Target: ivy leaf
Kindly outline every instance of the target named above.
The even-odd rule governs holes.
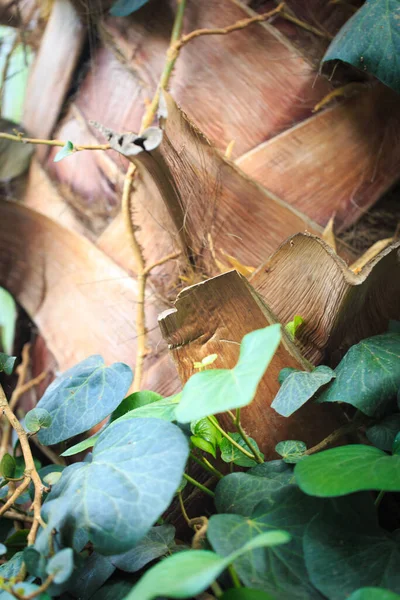
[[[107,368],[101,356],[96,355],[90,357],[67,371],[53,382],[47,389],[44,395],[37,405],[38,408],[47,410],[50,414],[52,421],[48,428],[40,430],[38,434],[39,441],[46,446],[58,443],[88,430],[109,415],[121,402],[129,388],[132,380],[132,373],[130,368],[122,363],[115,363]]]
[[[381,588],[373,587],[366,587],[358,590],[349,596],[347,600],[400,600],[400,595],[394,593],[390,591]]]
[[[273,401],[271,406],[275,409],[277,413],[283,416],[288,417],[296,411],[315,395],[320,388],[330,382],[336,375],[334,371],[326,366],[318,366],[311,372],[295,371],[290,373],[284,380],[278,393]]]
[[[54,527],[64,535],[71,537],[77,529],[85,530],[96,551],[107,556],[121,553],[130,549],[141,540],[169,505],[181,480],[188,455],[188,445],[184,435],[177,426],[159,419],[132,419],[123,421],[115,421],[102,432],[94,447],[92,462],[71,465],[64,470],[61,478],[51,491],[42,509],[43,517],[48,523],[48,527],[40,532],[35,547],[42,552],[48,552],[49,534]]]
[[[111,415],[110,422],[114,421],[128,412],[162,399],[162,396],[156,392],[144,390],[132,393],[122,401],[120,405],[115,409]]]
[[[281,455],[286,463],[292,464],[296,463],[303,458],[304,452],[308,449],[305,443],[301,441],[293,440],[287,440],[278,443],[275,448],[276,452]]]
[[[51,424],[52,419],[50,413],[45,409],[36,407],[27,413],[25,417],[25,425],[28,430],[33,433],[37,432],[41,429],[47,429]]]
[[[0,555],[2,556],[7,553],[7,548],[4,544],[0,543]]]
[[[0,578],[9,579],[13,578],[17,576],[22,566],[23,560],[23,552],[19,552],[14,555],[11,559],[2,565],[0,565]],[[3,600],[3,598],[0,599]]]
[[[73,550],[70,548],[64,548],[51,557],[47,564],[46,571],[48,575],[53,575],[53,582],[57,584],[61,584],[68,580],[72,573],[74,568]]]
[[[22,529],[16,531],[5,540],[5,544],[7,547],[7,559],[9,559],[17,553],[23,550],[27,545],[27,538],[29,533],[29,529]]]
[[[336,378],[331,384],[318,398],[316,402],[342,402],[349,403],[368,416],[373,416],[382,413],[392,399],[396,397],[397,390],[400,386],[400,334],[392,333],[384,333],[364,340],[350,348],[335,370]]]
[[[124,17],[129,15],[136,11],[143,6],[149,1],[147,0],[117,0],[113,5],[110,11],[110,15],[118,17]]]
[[[155,418],[167,421],[176,421],[175,410],[180,401],[181,393],[165,398],[164,398],[139,407],[126,413],[114,421],[115,422],[132,419],[141,418]]]
[[[16,357],[12,356],[10,356],[2,352],[0,352],[0,372],[4,372],[7,375],[11,375],[13,371],[16,359]]]
[[[65,145],[58,151],[54,158],[53,162],[58,162],[69,156],[73,154],[75,150],[74,147],[73,143],[69,141],[67,141]]]
[[[111,577],[115,570],[115,566],[110,562],[109,558],[103,556],[93,551],[92,554],[85,560],[84,564],[73,577],[68,584],[68,590],[72,595],[80,600],[86,600],[98,598],[97,590]]]
[[[281,484],[286,485],[290,483],[294,483],[295,479],[294,478],[293,467],[282,460],[274,460],[265,462],[254,467],[247,471],[247,474],[250,475],[268,478],[270,480],[278,480]]]
[[[232,462],[236,465],[243,467],[252,467],[257,465],[257,461],[246,456],[235,447],[229,440],[224,437],[220,443],[221,457],[223,461],[228,463]],[[230,436],[242,447],[249,452],[251,452],[250,448],[246,444],[240,434],[236,433],[229,433]],[[252,443],[254,448],[259,452],[263,459],[265,455],[261,453],[256,442],[253,438],[249,437],[250,443]]]
[[[297,369],[289,367],[281,369],[281,370],[278,377],[278,381],[281,386],[284,382],[292,373],[297,372],[302,372]]]
[[[337,499],[326,504],[324,510],[317,515],[307,528],[303,542],[305,562],[312,583],[328,600],[342,600],[363,586],[387,587],[395,592],[400,592],[400,559],[399,544],[382,530],[377,523],[376,511],[371,496],[367,494],[361,494],[354,497]],[[340,565],[340,576],[338,576],[338,565]]]
[[[233,588],[224,592],[219,600],[274,600],[274,598],[268,594],[259,590],[252,589],[248,588]]]
[[[17,467],[14,457],[7,453],[3,457],[0,464],[0,472],[2,476],[6,479],[13,478],[15,477],[16,465]]]
[[[241,344],[239,360],[233,369],[213,369],[193,374],[183,388],[181,401],[175,412],[177,420],[182,423],[190,422],[210,415],[245,406],[249,404],[255,396],[257,388],[280,342],[281,336],[281,328],[278,323],[265,328],[254,331],[244,336]]]
[[[261,532],[266,532],[281,528],[289,533],[291,540],[288,544],[278,548],[256,549],[235,560],[234,567],[245,586],[255,588],[271,594],[282,600],[322,599],[320,595],[311,585],[306,571],[302,548],[302,538],[308,524],[312,521],[319,509],[322,501],[308,498],[294,485],[277,492],[269,501],[262,500],[250,515],[226,514],[212,515],[208,523],[207,536],[212,548],[219,554],[225,557]]]
[[[141,569],[150,562],[168,553],[175,544],[174,540],[175,532],[175,528],[171,525],[162,525],[157,527],[153,527],[146,535],[134,548],[123,554],[117,555],[110,558],[113,564],[118,568],[124,571],[133,573]]]
[[[293,321],[290,321],[285,327],[285,329],[287,333],[292,340],[295,340],[297,331],[304,321],[302,317],[299,315],[295,315]]]
[[[350,18],[335,37],[323,59],[323,62],[338,59],[354,66],[361,70],[372,74],[385,84],[400,93],[400,37],[399,24],[400,8],[398,0],[367,0],[363,6]]]
[[[91,436],[72,446],[62,453],[61,456],[66,457],[74,455],[84,451],[89,448],[91,448],[94,446],[100,435],[100,432],[99,432]]]
[[[216,450],[221,440],[221,434],[209,419],[204,418],[197,421],[192,422],[190,426],[191,431],[194,435],[190,438],[193,445],[206,452],[210,453],[216,459]]]
[[[60,465],[51,464],[41,468],[37,466],[38,474],[44,485],[49,486],[55,485],[56,481],[55,480],[53,484],[51,481],[47,481],[47,477],[50,475],[61,475],[61,474],[65,468],[64,466]],[[28,489],[29,494],[32,502],[34,498],[34,486],[32,482],[31,482]],[[43,501],[48,497],[48,493],[44,492]],[[25,464],[24,467],[25,470]]]
[[[47,561],[45,556],[41,555],[38,551],[33,548],[33,546],[29,546],[24,549],[23,554],[23,559],[28,573],[32,575],[37,578],[44,579],[46,578],[46,565]]]
[[[400,430],[400,412],[386,417],[378,423],[366,429],[366,436],[371,443],[382,450],[391,451],[396,435]]]
[[[327,450],[308,457],[297,464],[295,468],[295,477],[300,488],[306,493],[314,496],[325,497],[331,497],[340,496],[363,490],[373,490],[400,491],[400,455],[389,456],[384,452],[375,447],[363,445],[348,445]]]
[[[226,476],[218,482],[215,491],[215,505],[219,513],[233,513],[248,516],[252,513],[256,505],[263,500],[269,500],[273,498],[278,491],[290,484],[288,480],[293,478],[292,471],[282,473],[280,477],[269,478],[269,477],[251,475],[247,473],[234,473]]]
[[[180,552],[158,563],[148,571],[144,575],[125,600],[151,600],[160,596],[160,592],[170,598],[190,598],[199,594],[208,588],[211,583],[239,556],[256,548],[285,544],[290,540],[290,536],[284,531],[276,530],[272,532],[259,534],[240,548],[226,557],[222,557],[215,553],[208,550],[192,550]]]

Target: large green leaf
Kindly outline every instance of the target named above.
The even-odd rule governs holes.
[[[281,477],[276,477],[272,478],[260,476],[251,475],[247,473],[234,473],[224,477],[218,484],[215,490],[215,502],[218,513],[233,513],[248,516],[252,513],[256,505],[263,500],[268,500],[273,498],[277,491],[286,486],[289,485],[289,481],[293,479],[292,473],[288,471],[281,474]]]
[[[331,384],[319,397],[317,402],[344,402],[352,405],[362,412],[370,416],[382,413],[387,407],[391,400],[395,398],[400,385],[400,334],[392,333],[387,333],[366,339],[351,348],[336,368],[336,378]]]
[[[390,451],[392,450],[393,443],[398,432],[400,432],[400,413],[396,413],[388,416],[378,423],[366,429],[366,435],[369,441],[381,450]]]
[[[395,592],[400,592],[400,546],[396,541],[379,527],[372,498],[369,494],[360,494],[328,502],[323,510],[309,525],[304,537],[304,554],[308,573],[314,586],[329,600],[342,600],[363,586],[373,586],[387,588]]]
[[[330,382],[336,375],[334,371],[326,366],[319,366],[311,372],[293,371],[284,380],[282,385],[271,406],[282,416],[288,417],[296,411],[315,395],[320,388]]]
[[[250,517],[234,514],[213,515],[208,522],[207,536],[213,549],[222,556],[226,556],[260,533],[282,528],[290,534],[291,542],[279,548],[255,549],[235,560],[234,567],[245,586],[262,590],[282,600],[321,599],[320,595],[310,583],[305,566],[302,547],[302,538],[306,528],[313,518],[321,505],[321,501],[308,498],[296,486],[290,486],[273,495],[272,499],[260,502]]]
[[[168,553],[171,547],[175,545],[174,539],[175,533],[175,528],[171,525],[161,525],[161,526],[151,528],[146,535],[138,543],[134,548],[123,554],[112,556],[110,559],[115,566],[124,571],[129,572],[136,572],[153,560]]]
[[[347,22],[338,33],[329,47],[323,59],[324,62],[331,60],[338,59],[351,64],[363,71],[371,73],[387,85],[400,92],[400,29],[399,25],[400,13],[399,0],[367,0],[363,6]]]
[[[54,527],[64,536],[72,536],[77,529],[84,529],[98,552],[105,555],[114,555],[127,551],[142,539],[169,505],[182,477],[188,454],[188,445],[184,435],[177,426],[162,420],[154,419],[132,419],[124,421],[115,421],[102,432],[94,447],[92,462],[70,465],[64,470],[61,478],[51,491],[43,507],[43,515],[49,526],[37,537],[36,548],[43,553],[48,550],[49,536]]]
[[[375,447],[363,445],[348,445],[324,451],[306,458],[299,462],[295,468],[295,477],[300,488],[306,493],[314,496],[325,497],[332,497],[346,495],[357,491],[368,490],[400,491],[400,455],[390,456]]]
[[[191,377],[183,388],[181,401],[175,412],[177,420],[182,423],[194,421],[210,415],[245,406],[249,404],[255,396],[257,388],[280,342],[281,336],[281,327],[278,323],[265,328],[254,331],[244,336],[241,344],[239,360],[233,369],[212,369],[197,373]]]
[[[400,600],[400,595],[397,594],[385,589],[373,587],[366,587],[358,590],[349,596],[348,600]]]
[[[47,389],[37,407],[47,410],[52,420],[50,427],[39,431],[38,438],[41,443],[47,445],[52,445],[88,430],[109,415],[121,402],[129,388],[132,380],[132,373],[130,367],[122,363],[115,363],[107,368],[101,356],[96,355],[90,357],[67,371],[53,382]]]
[[[235,551],[224,557],[207,550],[194,550],[184,551],[167,558],[156,565],[145,574],[125,600],[151,600],[161,595],[165,595],[170,598],[190,598],[199,594],[208,588],[227,567],[239,556],[256,548],[285,544],[290,540],[290,536],[284,531],[276,530],[272,532],[259,534]]]

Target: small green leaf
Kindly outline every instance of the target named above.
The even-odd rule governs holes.
[[[311,495],[323,497],[331,497],[340,496],[364,490],[400,491],[400,455],[390,456],[375,447],[363,445],[348,445],[324,451],[310,456],[296,464],[295,475],[297,483],[304,492]]]
[[[43,478],[44,483],[47,485],[52,486],[56,484],[59,480],[62,474],[62,472],[58,471],[52,471]]]
[[[71,548],[64,548],[51,557],[47,565],[46,569],[47,575],[54,575],[53,582],[57,584],[61,584],[68,580],[72,573],[74,568],[74,564],[73,551]]]
[[[397,455],[400,456],[400,431],[396,436],[394,441],[392,451],[393,455]]]
[[[342,402],[349,403],[368,416],[380,414],[386,409],[391,400],[395,398],[400,385],[400,334],[392,333],[387,333],[366,339],[351,348],[344,357],[335,370],[336,378],[331,384],[318,398],[316,402]]]
[[[235,447],[229,440],[224,437],[220,442],[221,457],[223,461],[228,463],[232,462],[237,465],[243,467],[254,467],[258,462],[246,456]],[[251,452],[250,448],[246,444],[240,434],[236,433],[229,433],[230,436],[242,447],[249,452]],[[261,457],[264,458],[264,455],[260,452],[257,444],[255,440],[249,437],[250,443],[252,443],[254,448],[259,452]]]
[[[2,555],[6,554],[7,550],[7,548],[4,544],[0,543],[0,555]]]
[[[400,412],[386,417],[378,423],[366,429],[366,436],[371,443],[382,450],[391,451],[396,435],[400,430]]]
[[[6,579],[10,579],[17,576],[22,566],[23,560],[23,552],[19,552],[13,556],[11,560],[7,561],[6,563],[0,566],[0,578]],[[0,599],[3,600],[3,598]]]
[[[281,370],[278,377],[278,381],[281,386],[287,378],[293,373],[298,372],[302,372],[299,370],[294,368],[288,367],[281,369]]]
[[[111,563],[109,558],[103,556],[95,552],[93,552],[85,561],[82,567],[74,571],[73,577],[69,580],[67,585],[69,593],[75,598],[82,600],[98,600],[100,589],[109,579],[115,571],[115,566]],[[116,595],[110,600],[117,600],[120,596]]]
[[[6,354],[10,355],[12,352],[14,342],[16,318],[17,318],[17,311],[15,301],[9,292],[3,288],[0,287],[0,332],[1,348]],[[1,131],[4,131],[3,127]]]
[[[4,372],[7,375],[11,375],[13,371],[16,359],[16,357],[7,355],[7,354],[0,352],[0,372]]]
[[[296,335],[298,328],[302,325],[304,321],[302,317],[298,315],[295,315],[293,321],[289,322],[285,327],[285,329],[287,333],[292,340],[295,340]]]
[[[316,394],[321,387],[329,383],[336,375],[334,371],[326,366],[318,366],[311,372],[293,371],[284,380],[278,393],[273,401],[271,406],[281,415],[287,417],[295,412]]]
[[[375,587],[366,587],[358,590],[351,594],[348,598],[348,600],[400,600],[400,595],[384,589]]]
[[[155,392],[145,390],[132,393],[122,401],[120,405],[115,409],[111,415],[110,422],[114,421],[128,412],[147,405],[159,400],[163,398],[161,395]]]
[[[46,565],[47,561],[45,557],[41,555],[38,551],[33,548],[33,546],[29,546],[24,549],[23,553],[23,557],[25,565],[29,574],[33,575],[35,577],[42,579],[46,579]]]
[[[46,429],[41,429],[38,434],[39,441],[45,445],[53,445],[86,431],[100,422],[112,412],[121,402],[129,388],[132,380],[132,372],[128,365],[121,363],[115,363],[109,367],[105,365],[101,356],[96,355],[90,357],[67,371],[55,380],[47,389],[44,395],[38,403],[37,408],[44,409],[50,413],[52,420],[51,425]]]
[[[266,547],[284,544],[290,540],[290,536],[284,531],[278,530],[260,534],[224,558],[208,550],[194,550],[184,551],[169,557],[157,564],[144,575],[125,600],[151,600],[158,597],[161,593],[171,598],[190,598],[199,594],[208,588],[223,571],[239,556],[256,548]]]
[[[221,435],[217,428],[213,425],[209,419],[205,418],[191,423],[191,430],[194,435],[190,438],[193,444],[200,449],[209,453],[216,459],[216,451],[221,439]]]
[[[5,540],[5,544],[7,547],[7,559],[11,558],[17,553],[24,549],[27,545],[27,537],[29,533],[29,529],[22,529],[16,531]]]
[[[129,15],[136,11],[146,4],[149,0],[117,0],[113,5],[110,11],[110,15],[118,17],[124,17]]]
[[[220,600],[275,600],[272,596],[262,591],[254,589],[246,588],[233,588],[228,590],[221,596]]]
[[[58,162],[67,157],[73,154],[75,150],[74,147],[73,143],[69,141],[67,141],[65,145],[58,151],[54,158],[53,162]]]
[[[129,411],[114,421],[114,422],[139,418],[155,418],[167,421],[176,421],[175,412],[176,408],[180,401],[181,393],[165,398],[161,398],[158,400]]]
[[[65,457],[74,455],[84,451],[85,450],[94,446],[96,442],[100,435],[100,432],[91,436],[72,446],[62,453],[61,456]]]
[[[159,557],[166,555],[175,544],[174,540],[175,532],[175,528],[171,525],[162,525],[157,527],[153,527],[146,535],[134,548],[123,554],[110,557],[111,562],[118,568],[124,571],[133,573],[142,569],[145,565]]]
[[[7,453],[3,457],[0,464],[0,473],[5,479],[14,478],[17,465],[14,457]]]
[[[30,432],[35,433],[42,429],[46,429],[51,426],[52,419],[50,413],[45,409],[37,407],[28,412],[25,417],[25,423],[26,427]]]
[[[296,463],[303,458],[303,455],[307,448],[306,444],[304,442],[295,440],[287,440],[278,443],[275,448],[276,452],[282,456],[283,460],[287,463],[292,464]]]
[[[400,93],[400,39],[399,22],[400,8],[398,0],[367,0],[363,6],[350,18],[335,37],[324,57],[323,62],[338,59],[354,66],[361,70],[372,74],[385,84]]]
[[[185,423],[200,419],[207,416],[248,405],[254,397],[258,386],[280,342],[281,336],[281,329],[279,324],[275,324],[266,328],[254,331],[244,336],[241,344],[239,360],[234,369],[212,369],[196,373],[191,377],[183,388],[181,401],[175,411],[178,422]]]

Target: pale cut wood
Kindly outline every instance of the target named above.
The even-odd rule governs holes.
[[[36,324],[44,337],[61,370],[65,370],[91,354],[101,354],[107,363],[121,361],[133,366],[136,358],[136,334],[134,324],[137,293],[136,282],[84,237],[66,229],[40,214],[19,204],[0,201],[0,284],[10,291]],[[157,315],[164,305],[149,291],[146,301],[149,354],[146,361],[146,374],[143,382],[144,386],[166,395],[174,393],[179,386],[174,368],[168,357],[157,326]]]
[[[237,160],[237,164],[248,174],[285,201],[324,227],[332,215],[336,213],[335,224],[339,232],[354,222],[388,190],[399,179],[400,141],[400,105],[398,95],[383,85],[378,84],[372,88],[367,88],[355,96],[316,115],[252,150]]]
[[[298,234],[283,243],[276,253],[250,277],[251,284],[276,315],[281,323],[288,323],[297,314],[303,317],[304,323],[299,331],[298,344],[303,355],[315,364],[322,362],[335,365],[350,346],[363,339],[386,331],[389,319],[400,320],[400,267],[399,254],[400,242],[395,243],[381,252],[363,268],[359,274],[354,274],[326,243],[314,236]]]
[[[240,343],[244,335],[256,329],[264,328],[277,320],[263,303],[245,279],[234,270],[185,289],[179,295],[175,304],[175,309],[169,310],[160,315],[159,321],[163,335],[167,342],[178,370],[181,379],[184,383],[195,371],[192,363],[202,360],[205,356],[216,353],[218,357],[212,368],[231,368],[236,364],[239,354]],[[306,366],[296,348],[283,333],[283,340],[278,349],[260,384],[255,398],[252,403],[241,411],[243,427],[257,442],[267,461],[277,457],[274,448],[279,441],[290,439],[304,440],[309,447],[320,441],[340,423],[340,417],[336,407],[307,404],[289,418],[280,417],[270,406],[279,388],[278,377],[280,370],[286,366],[306,370]],[[221,424],[229,431],[233,430],[233,423],[227,414],[219,416]]]
[[[46,139],[50,137],[59,116],[69,88],[75,68],[79,59],[86,34],[74,7],[68,0],[57,0],[53,5],[52,11],[42,39],[39,51],[36,57],[27,88],[23,119],[23,124],[32,137]],[[39,149],[38,154],[43,160],[49,148],[44,146]]]

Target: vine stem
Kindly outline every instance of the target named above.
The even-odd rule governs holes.
[[[214,492],[213,492],[199,482],[194,479],[189,475],[185,473],[184,472],[183,476],[187,481],[196,487],[200,490],[212,497],[216,496],[215,495]]]
[[[342,437],[347,434],[356,431],[361,427],[367,423],[373,422],[373,420],[369,419],[363,415],[361,416],[357,416],[357,418],[350,422],[345,424],[334,431],[323,440],[314,446],[305,451],[303,455],[310,455],[325,449],[330,445],[335,442]]]
[[[244,430],[241,424],[240,419],[240,407],[236,411],[236,418],[230,413],[233,418],[234,423],[243,440],[250,449],[253,454],[255,459],[259,464],[263,464],[264,461],[261,455],[251,441]]]
[[[35,541],[37,532],[40,525],[45,526],[40,514],[41,510],[41,502],[43,493],[46,489],[39,476],[35,466],[27,435],[22,426],[14,414],[9,405],[3,389],[0,383],[0,409],[8,420],[18,436],[25,463],[25,477],[22,483],[14,493],[20,492],[21,488],[26,489],[31,480],[34,486],[34,499],[32,504],[33,514],[33,523],[27,538],[27,546],[32,545]],[[2,508],[0,513],[8,509],[7,503]]]
[[[206,417],[230,443],[246,456],[249,458],[254,459],[254,454],[251,453],[246,450],[231,437],[219,424],[216,418],[214,417]]]
[[[67,142],[60,140],[56,140],[40,139],[24,137],[23,135],[19,134],[10,134],[2,132],[0,134],[0,139],[4,139],[25,144],[43,145],[59,147],[64,147]],[[98,145],[84,145],[74,146],[73,152],[76,152],[86,150],[110,150],[110,144],[100,144]]]
[[[222,473],[215,468],[205,457],[197,458],[199,457],[195,456],[193,452],[190,452],[190,458],[193,460],[207,471],[212,474],[221,479],[224,477]]]

